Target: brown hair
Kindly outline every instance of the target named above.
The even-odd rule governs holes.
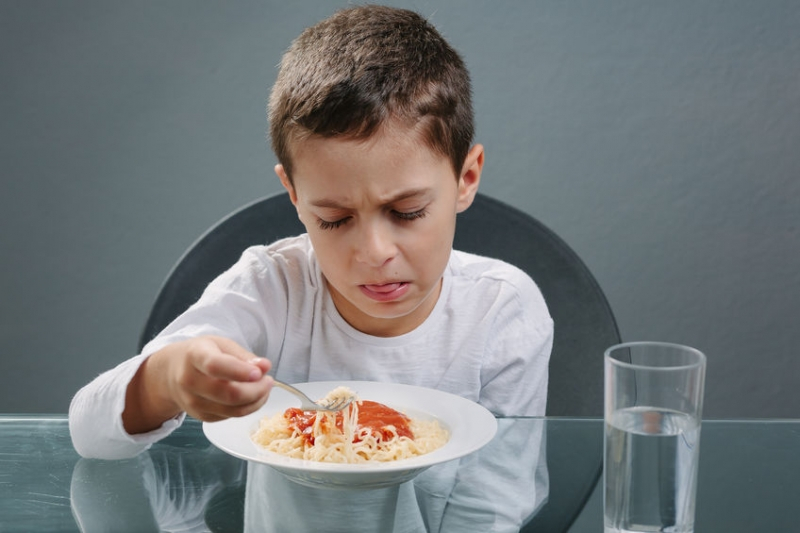
[[[269,103],[270,133],[274,152],[290,178],[292,174],[291,144],[313,135],[324,137],[342,136],[357,139],[366,139],[391,120],[419,130],[427,146],[449,159],[457,178],[469,150],[474,131],[470,77],[462,59],[430,23],[413,11],[380,6],[361,6],[343,10],[302,32],[283,56],[276,82],[272,90]]]

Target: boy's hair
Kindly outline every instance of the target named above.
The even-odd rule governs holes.
[[[463,60],[430,23],[413,11],[380,6],[362,6],[345,9],[302,32],[283,56],[276,82],[272,90],[269,103],[270,132],[273,150],[291,180],[292,172],[292,144],[312,136],[366,139],[390,121],[417,129],[428,147],[449,159],[457,178],[470,147],[474,132],[470,77]]]

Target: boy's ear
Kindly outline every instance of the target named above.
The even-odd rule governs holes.
[[[297,197],[295,189],[290,180],[282,164],[277,164],[274,168],[275,172],[279,178],[282,184],[289,194],[290,199],[295,206],[297,206]]]
[[[463,212],[471,205],[478,190],[482,170],[484,162],[484,149],[482,145],[476,144],[471,149],[467,155],[458,182],[457,213]]]
[[[291,201],[296,209],[297,215],[299,220],[304,223],[299,210],[296,190],[288,176],[282,164],[277,164],[274,169],[282,184],[288,193]]]

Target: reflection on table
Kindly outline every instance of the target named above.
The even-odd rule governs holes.
[[[198,423],[190,420],[172,436],[136,458],[122,461],[81,460],[72,449],[65,417],[24,417],[0,416],[0,531],[137,531],[456,531],[516,531],[522,523],[537,531],[566,531],[596,482],[602,458],[603,421],[570,419],[500,419],[498,436],[481,452],[433,467],[406,484],[379,490],[339,490],[308,488],[290,481],[269,466],[241,461],[209,445]],[[699,533],[721,531],[790,531],[795,527],[794,510],[800,490],[800,421],[705,421],[702,431],[696,529]],[[601,509],[591,505],[581,522],[598,526],[590,531],[602,531]]]
[[[387,488],[363,490],[321,489],[297,484],[267,465],[237,460],[212,447],[188,450],[164,444],[132,460],[112,462],[81,459],[76,465],[71,482],[71,500],[74,514],[85,531],[118,531],[135,517],[147,516],[150,530],[277,532],[295,531],[388,532],[453,531],[518,531],[522,524],[545,500],[548,482],[546,463],[544,459],[543,420],[500,420],[497,437],[480,451],[462,459],[433,466],[411,481]],[[107,505],[109,493],[125,496],[114,498],[115,505]],[[142,523],[136,523],[136,531],[142,531]]]

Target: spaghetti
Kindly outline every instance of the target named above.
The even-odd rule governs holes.
[[[294,407],[262,420],[252,438],[253,442],[266,450],[297,459],[335,463],[357,463],[394,461],[426,454],[444,445],[448,439],[448,432],[435,420],[414,419],[378,402],[358,399],[352,391],[345,387],[339,387],[329,393],[320,403],[328,404],[342,397],[354,397],[354,401],[345,409],[336,413],[319,411],[303,411]]]

